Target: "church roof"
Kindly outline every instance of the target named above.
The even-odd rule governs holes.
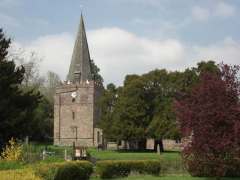
[[[90,56],[89,52],[87,39],[85,29],[84,23],[83,16],[81,15],[79,28],[78,31],[74,47],[72,57],[68,75],[66,79],[72,82],[76,81],[75,80],[75,74],[80,74],[80,80],[81,82],[89,80],[93,79],[92,78],[92,76],[90,62]]]

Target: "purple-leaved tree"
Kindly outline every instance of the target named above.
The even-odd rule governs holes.
[[[174,105],[177,118],[183,135],[189,137],[189,141],[184,148],[182,154],[186,166],[191,175],[196,176],[240,176],[240,101],[239,99],[240,95],[239,66],[232,66],[221,64],[219,67],[219,72],[202,72],[200,75],[200,82],[194,87],[190,93],[176,100]]]

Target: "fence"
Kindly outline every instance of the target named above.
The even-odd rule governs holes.
[[[42,160],[49,161],[59,161],[68,160],[72,159],[72,155],[73,151],[72,147],[58,147],[51,145],[46,145],[48,144],[42,145],[31,143],[27,143],[29,144],[24,144],[23,149],[24,152],[23,157],[25,161],[31,163]]]

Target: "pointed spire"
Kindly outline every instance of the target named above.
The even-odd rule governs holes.
[[[70,67],[67,79],[68,80],[72,82],[81,81],[81,82],[85,81],[93,79],[92,78],[90,62],[90,56],[89,52],[87,39],[85,29],[83,17],[82,12],[81,14],[80,23],[76,39],[73,51]]]

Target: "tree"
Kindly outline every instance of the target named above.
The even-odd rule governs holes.
[[[113,141],[117,140],[117,138],[114,129],[114,109],[116,104],[117,98],[117,91],[118,91],[115,85],[111,83],[112,84],[108,84],[105,90],[104,90],[99,102],[99,104],[101,107],[101,116],[100,127],[103,129],[104,133],[104,137],[109,141]]]
[[[52,141],[53,133],[53,104],[52,102],[48,100],[46,96],[43,96],[37,107],[34,109],[33,114],[31,118],[32,119],[30,123],[31,123],[32,130],[28,133],[28,135],[32,141],[43,142],[50,142]]]
[[[25,69],[21,66],[17,68],[13,60],[7,60],[8,51],[9,45],[10,47],[11,40],[6,38],[1,28],[0,30],[0,142],[2,146],[6,141],[12,137],[21,138],[27,135],[31,131],[31,127],[30,123],[31,119],[34,109],[38,104],[41,97],[40,93],[33,90],[30,90],[26,92],[21,90],[20,86],[24,78]]]
[[[54,96],[56,91],[57,85],[58,87],[61,83],[60,77],[55,73],[51,71],[48,71],[47,74],[46,80],[44,84],[41,88],[41,91],[42,93],[50,103],[50,104],[54,105]]]
[[[94,81],[98,82],[102,84],[103,83],[103,79],[101,75],[100,74],[100,70],[98,66],[93,62],[95,61],[91,59],[90,64],[92,74],[93,80],[96,80]]]
[[[199,74],[204,71],[214,71],[218,69],[214,62],[211,61],[207,62],[201,61],[196,68],[187,69],[183,72],[171,72],[164,69],[157,69],[142,75],[137,75],[135,74],[126,76],[123,87],[117,88],[118,90],[111,91],[107,87],[107,91],[103,95],[102,99],[104,100],[101,104],[103,110],[102,117],[102,122],[105,124],[102,127],[107,138],[113,139],[118,141],[123,140],[130,142],[132,141],[132,144],[138,144],[140,148],[144,148],[144,143],[147,138],[153,138],[156,140],[155,145],[155,151],[158,143],[160,146],[160,150],[164,151],[162,140],[168,138],[178,140],[181,138],[173,106],[174,97],[180,98],[190,91],[194,85],[198,83],[199,79]],[[113,100],[114,101],[113,106],[109,106]],[[114,96],[118,95],[117,98]]]
[[[38,89],[39,88],[42,86],[43,86],[45,80],[44,77],[40,76],[39,69],[40,63],[43,59],[35,52],[33,51],[29,52],[21,48],[17,49],[16,48],[12,48],[7,57],[7,59],[11,60],[11,59],[19,66],[23,66],[25,70],[24,77],[23,81],[22,82],[23,88],[28,87],[30,86]]]
[[[183,150],[183,157],[186,163],[188,169],[191,174],[197,176],[212,176],[239,175],[239,169],[240,140],[239,141],[240,133],[240,106],[239,102],[240,92],[240,84],[238,75],[239,71],[239,66],[230,66],[221,64],[217,71],[202,71],[199,82],[190,92],[180,99],[176,100],[175,105],[176,113],[183,135],[190,137],[190,140]]]
[[[32,131],[28,135],[32,141],[49,141],[52,136],[53,120],[53,116],[54,96],[56,88],[61,82],[59,76],[55,73],[51,71],[47,72],[46,76],[40,76],[39,69],[42,59],[37,53],[33,51],[29,52],[23,49],[12,49],[6,59],[13,59],[15,63],[19,65],[24,67],[25,71],[23,80],[20,86],[22,91],[27,92],[30,90],[41,93],[42,97],[40,101],[34,110],[32,116],[28,116],[31,120]]]
[[[146,143],[147,131],[147,127],[151,119],[148,112],[150,107],[146,100],[147,100],[149,95],[148,90],[144,88],[144,82],[141,76],[133,75],[128,75],[125,80],[124,86],[119,94],[118,100],[115,107],[114,112],[114,116],[118,129],[114,130],[116,131],[121,139],[129,142],[130,148],[136,148],[141,149],[145,148]]]

